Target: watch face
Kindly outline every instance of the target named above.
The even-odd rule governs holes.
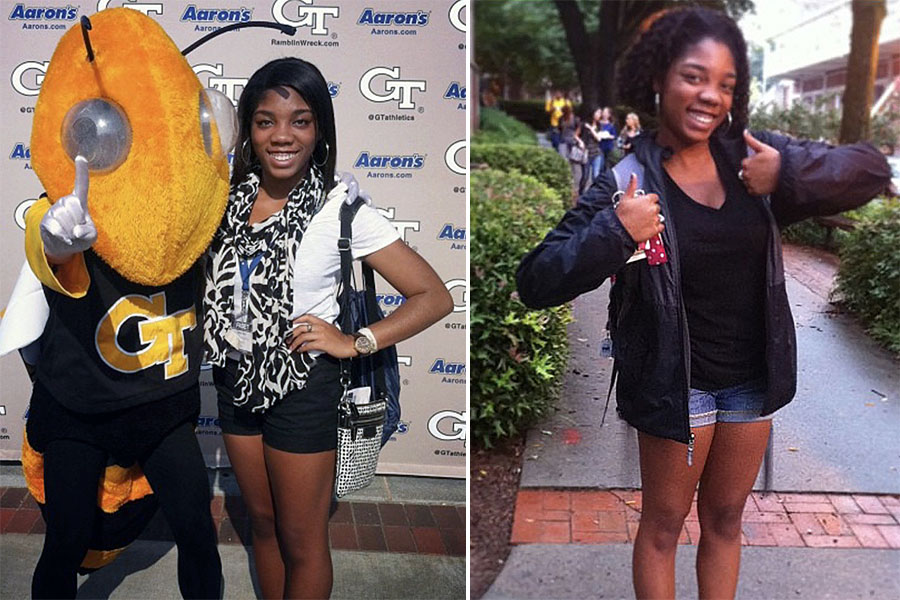
[[[372,349],[370,342],[366,337],[362,335],[358,335],[354,342],[354,346],[358,353],[363,354],[370,354]]]

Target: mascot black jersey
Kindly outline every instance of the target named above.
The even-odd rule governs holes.
[[[80,413],[109,412],[160,399],[197,384],[201,354],[201,330],[196,309],[201,279],[196,264],[184,274],[165,286],[146,286],[127,281],[89,250],[84,254],[84,265],[91,282],[83,297],[75,298],[58,292],[45,285],[44,289],[50,310],[47,324],[41,340],[42,359],[37,364],[36,379],[65,407]]]

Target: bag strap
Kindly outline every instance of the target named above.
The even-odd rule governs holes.
[[[352,205],[342,201],[340,209],[340,236],[337,242],[340,258],[341,283],[340,287],[341,291],[339,296],[340,308],[340,314],[339,321],[342,332],[347,333],[352,329],[351,304],[352,284],[352,255],[351,251],[352,235],[352,221],[362,201],[359,197]],[[340,377],[345,396],[350,386],[351,380],[351,372],[350,359],[340,359]]]
[[[351,296],[354,289],[352,285],[352,222],[359,209],[366,201],[358,196],[352,203],[343,202],[340,209],[340,235],[338,242],[341,264],[340,325],[343,333],[353,333]],[[378,320],[374,270],[363,261],[362,269],[366,314],[366,323],[371,324]],[[386,385],[383,364],[378,360],[372,363],[377,391],[379,395],[386,394]],[[346,392],[351,380],[350,360],[341,360],[341,379]],[[360,360],[372,360],[372,357],[360,357]]]

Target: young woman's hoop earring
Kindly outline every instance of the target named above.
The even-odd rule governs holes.
[[[324,143],[326,151],[325,152],[325,156],[320,162],[316,160],[315,155],[315,149],[312,156],[312,160],[315,165],[319,167],[324,166],[328,159],[329,154],[330,150],[330,146],[326,140]],[[318,146],[315,148],[318,149]]]
[[[655,108],[656,113],[659,114],[660,110],[660,95],[657,91],[654,96],[654,100]]]
[[[249,139],[245,139],[244,143],[242,144],[240,153],[242,159],[245,164],[249,165],[252,161],[252,155],[249,142]]]
[[[726,131],[730,131],[731,128],[733,123],[733,118],[731,113],[730,110],[727,114],[727,127]]]

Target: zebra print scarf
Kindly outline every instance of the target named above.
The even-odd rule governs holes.
[[[252,172],[245,181],[234,187],[222,222],[208,252],[205,275],[204,314],[203,322],[205,350],[209,363],[223,366],[227,355],[236,349],[228,340],[234,340],[235,303],[243,282],[241,265],[251,265],[255,256],[259,262],[249,273],[249,297],[246,310],[249,314],[251,347],[243,350],[235,380],[234,403],[255,412],[265,411],[288,393],[303,388],[314,360],[306,353],[290,352],[285,339],[291,330],[292,291],[293,271],[300,241],[312,217],[320,210],[326,198],[321,171],[312,164],[309,173],[292,191],[284,208],[261,222],[250,226],[249,217],[259,189],[259,176]]]

